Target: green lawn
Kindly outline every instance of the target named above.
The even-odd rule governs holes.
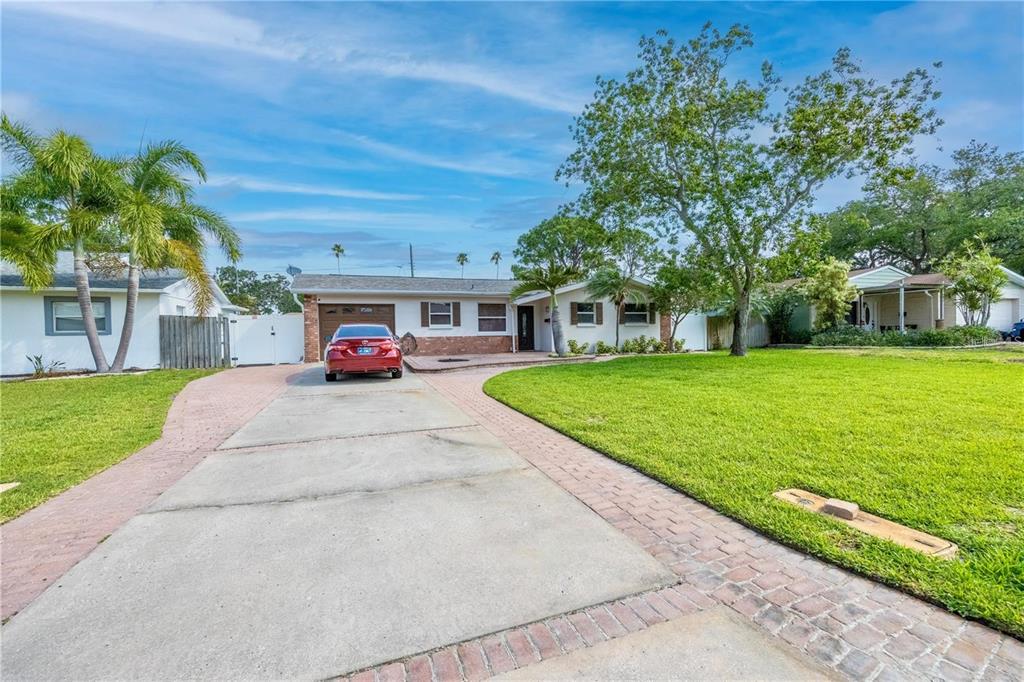
[[[3,440],[0,461],[0,482],[20,481],[20,486],[0,494],[0,522],[7,521],[119,461],[158,438],[174,395],[191,380],[211,374],[212,370],[164,370],[132,375],[6,383],[0,386],[0,436]]]
[[[1024,366],[1022,353],[993,351],[775,351],[755,351],[742,360],[721,353],[625,358],[605,363],[540,367],[500,374],[485,384],[487,394],[782,541],[946,605],[951,610],[984,620],[1018,636],[1024,635]],[[931,559],[771,498],[771,492],[791,486],[856,502],[865,510],[956,542],[962,550],[958,560]]]

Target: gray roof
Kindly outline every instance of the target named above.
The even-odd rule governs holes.
[[[143,270],[140,276],[140,290],[161,290],[185,278],[180,271],[167,269],[155,271]],[[47,288],[75,288],[72,252],[59,252],[52,284]],[[5,261],[0,261],[0,287],[25,287],[22,277],[15,266]],[[127,289],[127,277],[110,277],[90,273],[90,287],[96,289]]]
[[[295,292],[304,294],[361,292],[366,293],[426,294],[507,295],[520,283],[515,280],[427,277],[415,277],[330,274],[325,275],[297,274],[290,288]]]

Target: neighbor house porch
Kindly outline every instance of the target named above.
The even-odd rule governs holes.
[[[859,296],[851,305],[848,319],[850,323],[865,329],[880,331],[909,331],[942,328],[955,325],[953,303],[947,300],[945,289],[949,281],[941,275],[915,275],[881,286],[863,288]]]

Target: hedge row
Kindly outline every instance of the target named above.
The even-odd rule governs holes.
[[[980,345],[999,341],[1001,337],[998,331],[982,326],[963,326],[934,330],[911,330],[904,333],[897,331],[866,331],[854,326],[847,326],[834,330],[815,334],[810,342],[816,346],[930,346],[935,347]]]

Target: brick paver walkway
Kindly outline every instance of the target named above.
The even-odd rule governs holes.
[[[513,629],[393,663],[353,676],[359,680],[426,679],[479,679],[709,607],[725,605],[842,676],[853,679],[1021,680],[1024,676],[1024,643],[900,592],[867,580],[774,542],[686,496],[600,454],[490,399],[481,391],[483,381],[504,369],[492,368],[423,376],[429,383],[539,469],[666,564],[681,578],[680,585]]]
[[[4,620],[18,612],[95,548],[98,544],[189,471],[230,435],[262,409],[286,388],[288,377],[302,371],[302,366],[285,366],[242,368],[224,371],[188,384],[174,400],[160,439],[122,461],[0,527],[0,582],[2,586],[2,616]]]

